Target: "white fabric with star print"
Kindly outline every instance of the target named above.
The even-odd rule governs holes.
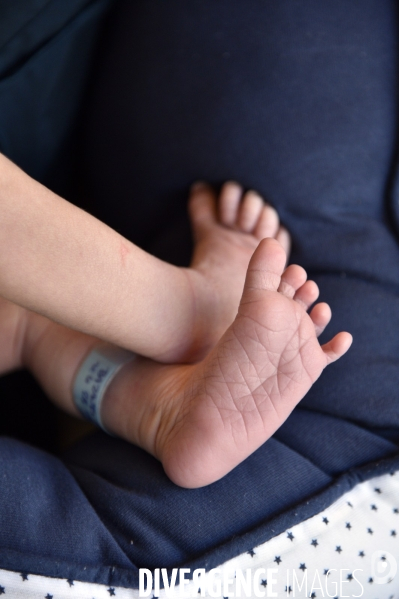
[[[219,597],[234,596],[234,581],[239,571],[243,572],[250,571],[252,587],[249,597],[306,598],[319,599],[323,597],[361,597],[365,599],[399,599],[399,471],[390,475],[384,475],[359,484],[322,512],[299,524],[259,546],[251,549],[219,566],[222,576],[232,580],[227,593],[221,592]],[[122,599],[135,599],[139,597],[139,589],[128,589],[61,579],[48,578],[27,573],[20,573],[0,570],[0,596],[22,599],[107,599],[112,596]],[[185,588],[185,597],[198,597],[198,584],[189,583]],[[167,595],[162,588],[158,597],[162,599]],[[180,588],[176,587],[174,597],[180,597]]]

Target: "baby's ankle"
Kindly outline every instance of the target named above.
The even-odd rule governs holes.
[[[179,289],[169,306],[168,312],[169,320],[158,319],[158,333],[147,338],[149,349],[144,355],[158,362],[169,364],[195,363],[204,358],[215,345],[225,330],[221,325],[225,320],[223,313],[223,305],[215,287],[204,274],[192,268],[175,268],[180,272],[174,283]]]
[[[3,298],[0,298],[0,316],[1,324],[2,344],[0,348],[0,374],[24,367],[24,353],[26,345],[26,333],[28,326],[28,319],[29,311]]]
[[[184,341],[188,342],[179,362],[193,363],[202,360],[213,348],[224,332],[225,327],[221,326],[225,319],[223,313],[223,307],[216,289],[207,278],[204,274],[194,269],[190,268],[184,270],[186,276],[190,286],[192,298],[192,321],[186,337]]]

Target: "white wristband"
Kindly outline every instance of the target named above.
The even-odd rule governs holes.
[[[76,406],[84,418],[94,423],[108,433],[102,422],[101,411],[102,402],[106,391],[113,378],[124,365],[136,358],[133,353],[114,346],[105,345],[96,348],[89,353],[78,371],[73,387],[73,399]]]

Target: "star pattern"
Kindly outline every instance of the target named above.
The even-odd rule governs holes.
[[[285,590],[285,592],[288,596],[292,591],[292,587],[290,586],[287,587],[286,585]]]
[[[273,588],[279,598],[297,596],[299,582],[307,576],[308,584],[306,597],[316,599],[328,595],[322,592],[322,585],[328,585],[330,590],[337,579],[337,571],[341,570],[344,574],[343,580],[348,583],[346,595],[358,596],[360,591],[359,582],[360,578],[365,590],[363,599],[399,599],[399,577],[388,579],[386,585],[381,585],[371,568],[372,554],[380,547],[378,559],[389,567],[389,555],[399,556],[399,524],[393,529],[393,515],[398,508],[399,472],[392,475],[383,475],[373,480],[360,483],[330,506],[306,521],[292,526],[269,540],[217,567],[244,571],[248,568],[253,572],[262,567],[265,574],[268,568],[275,568]],[[137,597],[137,592],[127,588],[83,583],[73,578],[55,579],[45,578],[24,571],[12,572],[0,569],[0,594],[9,597],[25,595],[31,585],[35,585],[35,596],[45,599],[96,599],[107,596],[119,599],[129,599]],[[259,590],[268,588],[267,578],[258,579]],[[42,592],[38,593],[38,580],[42,581]],[[188,597],[198,590],[196,586],[190,590]],[[315,572],[319,573],[318,583],[314,581]],[[97,594],[95,590],[96,585],[100,589]],[[296,571],[296,582],[292,575]],[[373,503],[373,498],[379,501]]]

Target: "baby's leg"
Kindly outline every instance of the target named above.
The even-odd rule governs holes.
[[[275,235],[288,246],[287,234],[280,228],[277,213],[252,192],[247,194],[241,204],[242,189],[234,183],[224,186],[221,193],[220,214],[216,214],[216,195],[203,184],[193,189],[190,203],[194,232],[197,239],[193,268],[184,270],[155,258],[82,210],[64,200],[31,178],[4,156],[0,155],[0,295],[17,304],[35,311],[76,330],[83,331],[156,360],[168,362],[185,362],[202,358],[218,339],[232,321],[238,304],[249,259],[260,238],[266,235]]]
[[[306,272],[295,264],[284,270],[286,254],[277,240],[266,239],[260,243],[251,260],[237,317],[215,348],[202,363],[192,366],[161,366],[149,361],[142,360],[124,368],[112,384],[104,400],[103,421],[110,430],[142,447],[160,459],[169,477],[177,484],[188,487],[199,487],[216,481],[231,470],[264,443],[278,429],[329,363],[338,359],[347,351],[352,341],[349,333],[340,333],[322,347],[316,339],[330,320],[331,313],[327,304],[317,304],[308,315],[306,311],[318,296],[317,284],[306,280]]]

